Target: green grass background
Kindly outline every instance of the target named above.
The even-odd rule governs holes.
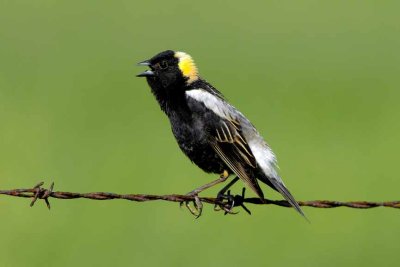
[[[166,117],[160,110],[144,80],[134,76],[143,69],[134,64],[166,49],[184,50],[194,57],[202,75],[225,94],[230,101],[252,120],[277,154],[284,181],[299,200],[329,199],[334,200],[399,200],[400,101],[400,22],[398,1],[162,1],[97,1],[1,0],[0,5],[0,189],[31,187],[39,181],[55,182],[56,190],[85,192],[98,191],[165,194],[184,193],[215,178],[204,173],[186,159],[176,144]],[[164,202],[134,203],[121,201],[53,200],[50,213],[42,202],[29,209],[29,200],[0,196],[0,266],[335,266],[399,266],[400,212],[392,209],[356,210],[341,208],[328,210],[304,208],[311,225],[291,210],[279,207],[251,206],[253,215],[224,216],[207,206],[202,217],[196,220],[177,204]],[[265,187],[266,197],[279,198],[277,194]],[[216,188],[203,194],[211,197],[217,192]],[[239,193],[242,184],[233,189]]]

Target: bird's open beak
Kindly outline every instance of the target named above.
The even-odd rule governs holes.
[[[154,72],[150,70],[147,70],[135,76],[140,77],[152,77],[154,76]]]
[[[153,77],[155,75],[153,71],[149,70],[147,70],[137,75],[137,77]],[[140,62],[136,65],[143,66],[150,66],[150,62],[147,60]]]
[[[150,64],[149,60],[147,60],[137,63],[138,66],[150,66]]]

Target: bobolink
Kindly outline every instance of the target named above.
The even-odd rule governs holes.
[[[181,149],[191,161],[207,173],[215,173],[220,174],[220,178],[189,193],[198,198],[198,193],[214,185],[225,181],[231,174],[236,176],[222,191],[219,197],[234,183],[240,179],[257,194],[259,198],[263,200],[264,196],[258,181],[265,183],[280,193],[300,214],[304,215],[299,205],[284,184],[277,172],[276,160],[275,155],[248,119],[240,112],[226,101],[221,93],[198,74],[198,70],[191,56],[183,52],[168,50],[156,55],[150,59],[138,64],[151,68],[136,76],[146,78],[151,89],[161,108],[169,118],[172,127],[172,131]],[[196,200],[199,211],[198,215],[201,215],[201,203]]]

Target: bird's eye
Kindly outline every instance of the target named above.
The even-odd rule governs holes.
[[[166,69],[168,66],[168,62],[165,60],[163,60],[160,64],[160,68],[162,69]]]

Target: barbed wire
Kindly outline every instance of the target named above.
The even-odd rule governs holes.
[[[105,192],[76,193],[72,192],[53,191],[54,187],[54,183],[52,183],[48,190],[42,187],[44,183],[42,182],[32,188],[22,189],[0,190],[0,195],[5,195],[26,198],[32,198],[30,205],[32,207],[38,199],[43,199],[50,210],[50,205],[49,198],[64,199],[75,199],[82,198],[94,200],[105,200],[120,199],[138,202],[153,201],[159,200],[182,203],[186,202],[196,202],[196,196],[175,194],[165,195],[139,194],[120,194]],[[249,214],[250,212],[243,204],[268,205],[274,205],[284,207],[292,207],[286,200],[276,200],[264,199],[264,201],[258,198],[244,198],[244,189],[241,195],[232,196],[231,200],[227,202],[222,201],[218,198],[204,197],[197,197],[202,202],[215,205],[215,207],[219,207],[227,213],[234,207],[242,206]],[[323,200],[316,200],[312,201],[300,201],[298,202],[300,206],[317,208],[328,208],[345,207],[359,209],[367,209],[379,207],[387,207],[400,209],[400,201],[373,202],[367,201],[351,201],[347,202]],[[227,195],[231,195],[229,191]]]

